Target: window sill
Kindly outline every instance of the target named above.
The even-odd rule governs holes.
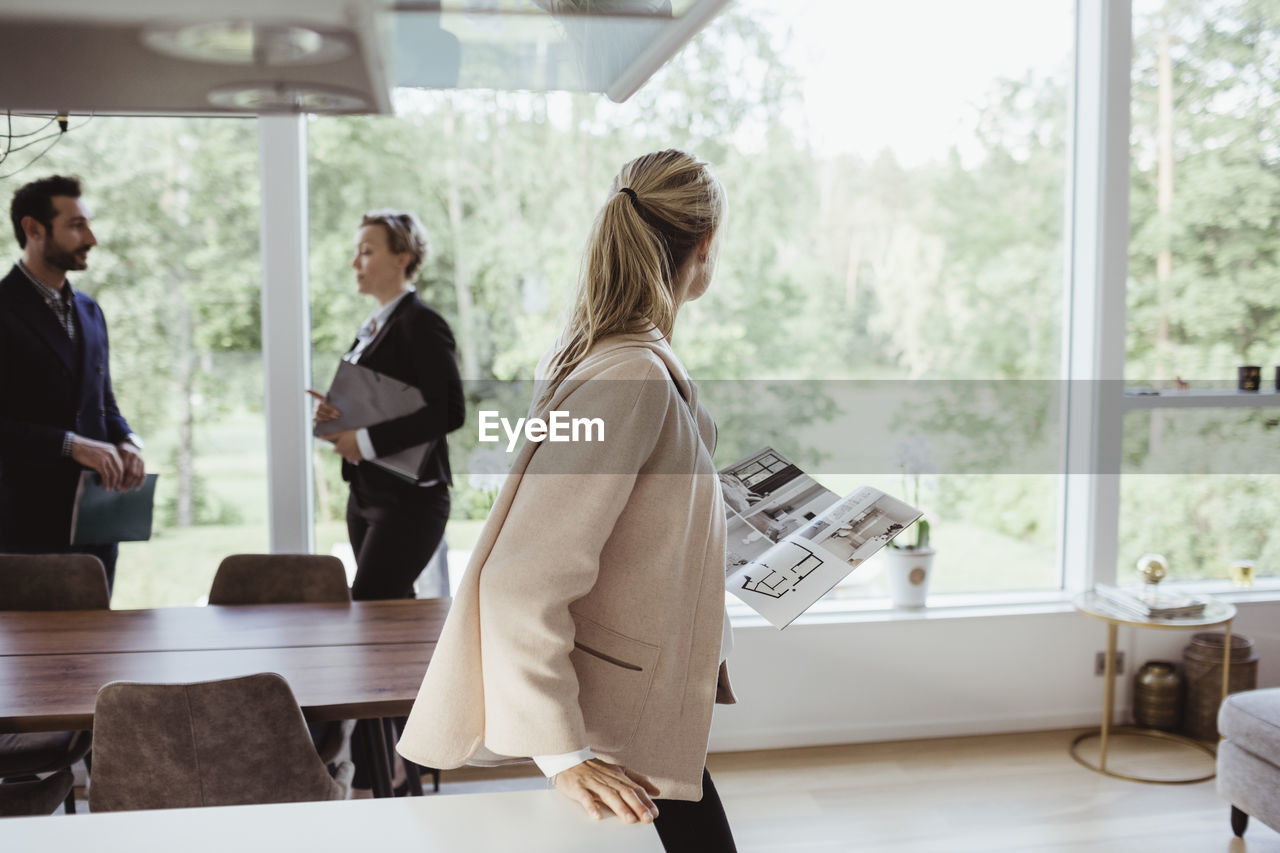
[[[1169,582],[1168,587],[1195,594],[1211,595],[1222,600],[1237,604],[1244,602],[1267,601],[1280,601],[1280,578],[1270,578],[1258,579],[1252,587],[1238,587],[1226,580],[1212,580],[1177,582]]]
[[[1228,388],[1210,389],[1160,390],[1131,388],[1125,390],[1124,405],[1126,409],[1268,407],[1280,405],[1280,391],[1273,390],[1243,391]]]
[[[839,601],[819,601],[792,623],[793,626],[850,623],[860,623],[1016,616],[1072,612],[1071,595],[1061,590],[1040,592],[985,594],[951,594],[930,596],[928,607],[916,609],[894,608],[887,599],[869,599],[861,602]],[[727,607],[734,629],[773,628],[768,622],[741,603],[733,602]]]
[[[820,601],[793,622],[792,626],[1012,617],[1069,613],[1074,612],[1072,601],[1076,591],[1054,590],[1040,592],[969,594],[949,594],[930,596],[928,606],[920,609],[893,608],[887,599],[869,599],[861,602],[839,601]],[[1280,579],[1267,579],[1248,589],[1237,588],[1226,581],[1187,582],[1169,585],[1195,593],[1210,595],[1233,604],[1280,602]],[[770,624],[744,604],[734,601],[727,608],[734,630],[763,628],[774,630]]]

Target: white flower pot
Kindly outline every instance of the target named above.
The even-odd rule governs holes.
[[[885,549],[884,554],[889,581],[891,600],[894,608],[924,608],[926,601],[928,588],[932,573],[932,567],[935,550],[931,548],[916,550]]]

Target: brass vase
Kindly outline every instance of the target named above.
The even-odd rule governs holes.
[[[1135,676],[1133,710],[1134,721],[1139,726],[1173,732],[1180,726],[1182,715],[1182,678],[1174,663],[1164,661],[1149,661],[1141,667]]]

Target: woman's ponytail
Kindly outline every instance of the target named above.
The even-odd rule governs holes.
[[[724,192],[706,164],[681,151],[667,150],[640,157],[624,165],[611,186],[610,195],[596,218],[585,253],[574,304],[560,348],[553,358],[541,405],[545,405],[556,387],[568,376],[599,340],[613,335],[640,332],[651,324],[666,338],[672,334],[680,297],[675,291],[677,274],[699,241],[716,230],[724,213]]]

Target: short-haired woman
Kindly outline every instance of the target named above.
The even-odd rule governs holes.
[[[596,818],[609,811],[629,823],[654,823],[667,850],[730,851],[735,848],[723,808],[704,766],[714,702],[733,702],[724,661],[732,644],[724,609],[725,514],[713,457],[715,427],[670,343],[679,307],[708,290],[727,200],[705,163],[672,149],[640,157],[622,167],[594,224],[572,313],[563,334],[539,365],[540,386],[531,412],[545,419],[551,411],[604,420],[605,441],[528,442],[520,449],[479,538],[398,749],[412,761],[440,768],[532,758],[559,789]]]
[[[465,421],[464,400],[452,332],[443,317],[421,301],[411,284],[428,256],[429,244],[424,227],[414,214],[395,210],[373,210],[364,215],[356,234],[353,264],[358,291],[373,297],[377,303],[344,359],[419,388],[427,405],[412,413],[359,429],[349,429],[327,436],[343,459],[342,476],[349,484],[347,528],[358,567],[351,592],[355,600],[413,598],[415,580],[433,556],[443,536],[450,509],[451,475],[445,436]],[[433,440],[437,441],[414,482],[369,462]],[[331,420],[340,414],[321,399],[316,412],[317,421]],[[356,789],[368,788],[366,760],[357,760]]]

